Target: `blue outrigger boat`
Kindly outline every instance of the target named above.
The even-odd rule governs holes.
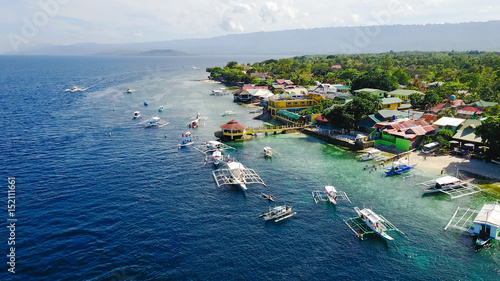
[[[391,168],[385,168],[389,171],[385,171],[386,176],[389,176],[400,175],[408,172],[416,166],[416,164],[410,166],[399,162],[393,162],[393,164]]]

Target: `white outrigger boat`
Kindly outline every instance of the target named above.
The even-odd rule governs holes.
[[[259,183],[265,185],[265,183],[253,169],[249,169],[245,167],[239,162],[234,161],[227,162],[227,168],[221,168],[212,172],[217,185],[219,187],[222,185],[235,185],[239,186],[242,190],[247,191],[247,184],[255,183]]]
[[[141,116],[140,111],[134,111],[133,115],[133,119],[136,119],[140,117]]]
[[[225,111],[223,115],[222,116],[222,117],[233,116],[237,115],[236,113],[230,110],[226,111]]]
[[[395,226],[382,216],[377,214],[370,209],[366,208],[361,210],[357,207],[353,207],[359,216],[355,217],[344,220],[344,221],[353,232],[361,239],[363,239],[365,234],[376,234],[388,241],[394,240],[395,239],[387,234],[388,231],[396,231],[402,234],[405,234],[395,227]]]
[[[279,155],[278,151],[275,150],[268,146],[267,146],[263,148],[264,154],[265,157],[272,158],[273,155]]]
[[[333,203],[331,204],[337,205],[338,201],[340,200],[344,200],[350,202],[348,203],[352,203],[346,193],[342,191],[337,191],[335,187],[333,186],[325,186],[325,190],[324,192],[320,191],[313,191],[312,194],[316,204],[319,202],[325,203],[326,202]]]
[[[276,222],[278,222],[282,220],[290,217],[296,214],[296,212],[292,212],[292,207],[288,205],[281,205],[283,206],[279,206],[273,207],[274,208],[269,207],[269,212],[260,215],[259,217],[265,218],[263,219],[265,220],[273,220]]]
[[[160,118],[158,117],[153,117],[153,118],[146,122],[145,125],[146,128],[150,128],[151,127],[160,125]]]
[[[228,95],[229,93],[228,89],[224,88],[219,88],[221,89],[212,90],[212,93],[211,91],[210,95],[217,96],[224,95]]]
[[[357,156],[358,157],[360,161],[364,161],[375,160],[380,161],[388,157],[386,157],[382,155],[382,151],[379,150],[375,148],[374,148],[364,151],[366,152],[362,154]]]
[[[480,211],[467,208],[458,207],[453,216],[444,229],[446,230],[450,227],[463,231],[471,235],[477,235],[476,245],[480,247],[488,243],[491,239],[500,240],[500,204],[498,202],[491,204],[484,204]]]
[[[271,194],[267,194],[263,193],[261,194],[264,199],[274,202],[276,198],[274,195]]]
[[[208,161],[208,152],[212,152],[211,156],[211,160],[217,168],[224,161],[229,159],[229,157],[225,157],[222,153],[223,150],[231,149],[235,149],[235,148],[218,141],[208,141],[200,145],[196,146],[195,145],[195,149],[205,154],[205,159],[204,164],[205,166]]]
[[[433,193],[440,192],[450,195],[452,199],[477,193],[482,190],[476,185],[471,183],[475,178],[470,178],[463,180],[457,178],[452,176],[445,176],[436,179],[424,182],[419,184],[424,186],[428,188],[423,189],[423,194],[429,194]]]
[[[89,88],[80,88],[76,86],[72,86],[71,88],[64,90],[67,91],[72,92],[72,93],[76,92],[83,91],[87,90]]]
[[[194,119],[190,121],[187,125],[189,128],[197,128],[199,126],[200,120],[200,114],[198,113]]]

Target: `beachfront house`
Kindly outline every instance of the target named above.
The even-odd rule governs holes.
[[[482,145],[482,139],[481,137],[476,135],[474,131],[474,130],[477,126],[481,125],[481,121],[476,119],[466,119],[461,125],[453,136],[452,139],[462,144],[469,143],[471,143],[475,145]]]
[[[457,128],[465,122],[465,119],[460,118],[446,117],[442,117],[432,124],[436,126],[436,132],[441,131],[439,130],[447,129],[451,131],[454,135],[457,131]]]
[[[435,131],[435,126],[429,124],[422,120],[402,120],[398,121],[379,123],[375,125],[377,129],[376,133],[372,132],[372,139],[374,134],[376,135],[375,140],[375,145],[381,144],[389,146],[408,151],[416,146],[423,136],[433,134]]]

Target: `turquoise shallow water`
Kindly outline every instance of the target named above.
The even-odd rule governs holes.
[[[211,140],[218,127],[233,118],[246,125],[261,126],[249,109],[234,103],[231,96],[209,96],[210,91],[223,86],[198,81],[206,77],[205,66],[224,65],[227,61],[250,62],[266,59],[257,57],[101,58],[0,57],[0,70],[3,140],[0,145],[2,177],[17,176],[18,272],[13,275],[4,270],[0,276],[15,280],[186,280],[266,280],[270,279],[315,280],[345,279],[350,280],[498,280],[500,259],[498,244],[476,253],[470,236],[443,229],[457,206],[477,208],[495,199],[495,194],[485,193],[452,200],[442,195],[422,198],[420,190],[415,184],[438,176],[426,173],[405,179],[399,177],[385,178],[381,170],[370,173],[362,169],[366,163],[356,162],[355,154],[303,134],[260,136],[251,141],[231,144],[237,148],[231,155],[260,174],[267,186],[251,185],[246,193],[235,187],[216,187],[210,165],[203,166],[204,157],[192,148],[177,150],[178,139],[187,129],[189,118],[199,113],[207,118],[198,129],[192,131],[199,141]],[[353,206],[366,206],[383,215],[404,232],[404,236],[394,234],[395,243],[387,243],[375,236],[360,242],[342,220],[354,216]],[[292,205],[297,215],[280,223],[264,222],[257,216],[267,210],[269,203],[260,197],[261,192],[275,194],[278,203],[286,202]],[[323,185],[333,185],[347,193],[354,204],[341,204],[336,207],[315,203],[310,192],[323,189]],[[146,129],[139,123],[152,116],[158,116],[171,123],[161,128]],[[271,160],[263,158],[262,149],[266,145],[279,151],[280,155]],[[68,93],[63,90],[72,86],[91,87],[86,92]],[[233,117],[221,117],[225,110],[233,110],[238,114]],[[142,119],[132,121],[132,112],[141,110]],[[132,87],[138,91],[127,95],[121,91]],[[166,106],[163,114],[156,111],[160,105]],[[7,254],[7,244],[3,243],[0,250]],[[0,234],[6,238],[8,234],[4,228]],[[412,258],[403,258],[404,253],[410,254]],[[150,106],[142,105],[145,98]]]

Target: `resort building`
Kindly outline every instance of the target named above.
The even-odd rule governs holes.
[[[303,109],[310,108],[320,103],[322,98],[318,95],[309,94],[305,95],[288,95],[282,94],[284,95],[276,95],[269,97],[268,106],[268,112],[272,115],[270,116],[276,117],[277,111],[280,110],[285,110],[295,112],[297,112]]]
[[[274,95],[271,91],[266,88],[249,88],[251,89],[240,90],[233,93],[234,97],[234,101],[241,102],[251,102],[255,99],[262,99],[267,98]]]
[[[450,130],[454,135],[457,131],[457,128],[465,122],[465,119],[448,117],[443,117],[432,124],[436,126],[436,132],[440,131],[441,130],[446,129]]]
[[[221,126],[220,125],[221,131],[217,131],[215,132],[215,136],[220,138],[223,139],[229,139],[231,140],[238,139],[242,138],[245,134],[245,132],[246,126],[233,119],[227,123]]]

